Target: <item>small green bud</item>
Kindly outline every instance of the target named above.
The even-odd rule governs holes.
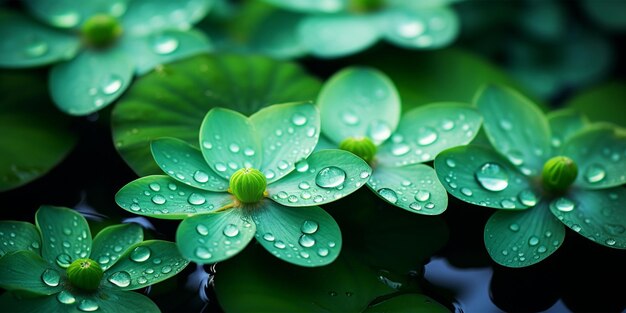
[[[104,47],[114,42],[122,33],[122,27],[118,20],[112,16],[104,14],[94,15],[85,22],[82,27],[82,34],[87,43],[96,47]]]
[[[369,164],[374,160],[375,155],[377,151],[377,148],[374,144],[369,138],[365,137],[351,137],[346,139],[340,143],[339,148],[346,151],[350,152],[361,158]]]
[[[545,163],[543,168],[542,175],[544,187],[549,190],[558,191],[564,191],[574,182],[577,176],[578,172],[577,166],[573,160],[564,156],[558,156],[552,158]]]
[[[78,259],[72,262],[66,271],[69,280],[71,285],[80,289],[90,291],[95,290],[99,287],[103,274],[103,270],[96,261],[86,258],[84,259]]]
[[[349,0],[349,9],[353,12],[371,12],[376,11],[380,9],[384,6],[384,0]]]
[[[267,184],[266,177],[260,171],[253,168],[244,168],[237,171],[231,176],[229,190],[241,203],[249,204],[250,203],[255,203],[259,201],[264,197]]]

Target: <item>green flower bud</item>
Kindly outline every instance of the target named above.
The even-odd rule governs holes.
[[[578,172],[577,166],[572,159],[564,156],[558,156],[552,158],[545,163],[543,168],[542,175],[544,187],[549,190],[558,191],[564,191],[574,182],[577,176]]]
[[[259,201],[264,197],[267,184],[266,177],[258,170],[251,168],[244,168],[237,171],[231,176],[229,190],[241,203],[249,204],[250,203],[255,203]]]
[[[368,163],[368,164],[372,162],[374,158],[377,151],[377,147],[374,144],[369,138],[365,137],[351,137],[346,139],[340,143],[339,148],[346,151],[350,152],[361,158]]]
[[[104,47],[114,42],[122,33],[122,27],[118,20],[112,16],[104,14],[94,15],[85,22],[82,27],[82,33],[83,37],[88,44],[97,47]]]
[[[80,289],[90,291],[95,290],[99,287],[103,274],[103,270],[96,261],[86,258],[84,259],[78,259],[72,262],[66,271],[69,280],[71,285]]]
[[[353,12],[369,12],[376,11],[380,9],[384,6],[384,0],[349,0],[349,9]]]

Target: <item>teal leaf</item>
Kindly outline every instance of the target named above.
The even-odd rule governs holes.
[[[371,177],[367,184],[370,189],[387,202],[410,212],[428,215],[437,215],[442,213],[446,210],[448,202],[446,190],[440,182],[434,169],[429,166],[421,164],[413,164],[401,167],[387,167],[380,165],[375,168]]]
[[[316,144],[315,151],[317,151],[331,149],[338,149],[338,144],[333,142],[324,135],[320,134],[317,145]]]
[[[260,140],[262,148],[262,163],[261,168],[266,175],[269,184],[290,173],[295,167],[296,162],[306,158],[313,152],[319,137],[320,127],[319,110],[311,103],[290,103],[288,104],[275,105],[262,109],[249,118],[255,127],[256,135]],[[248,151],[243,150],[244,154]]]
[[[323,13],[332,13],[340,11],[346,9],[348,4],[346,0],[327,0],[323,1],[315,0],[301,0],[297,1],[287,0],[266,0],[264,1],[275,5],[281,8],[296,11],[310,13],[316,12]]]
[[[164,30],[188,30],[191,26],[205,17],[209,10],[213,1],[209,0],[189,0],[175,1],[143,0],[133,0],[129,4],[125,14],[121,20],[124,29],[128,34],[137,35],[143,35],[153,33]]]
[[[128,57],[131,58],[134,65],[136,74],[141,75],[145,74],[159,65],[168,63],[203,53],[211,52],[212,46],[209,40],[203,33],[193,30],[185,31],[171,30],[167,30],[158,33],[144,36],[125,36],[120,44],[120,49],[125,52]]]
[[[255,51],[281,59],[289,59],[304,56],[307,52],[306,47],[301,43],[297,29],[299,24],[305,15],[287,11],[279,10],[272,12],[257,25],[251,38],[249,44],[252,48]]]
[[[52,268],[35,252],[25,250],[11,253],[0,258],[0,287],[12,291],[20,290],[43,295],[48,295],[56,293],[62,288],[64,273],[57,268]]]
[[[372,68],[364,67],[351,67],[338,72],[327,81],[320,92],[317,102],[320,107],[322,130],[325,136],[338,144],[350,137],[369,137],[375,144],[379,144],[386,140],[397,127],[400,117],[401,104],[399,96],[393,83],[384,73]]]
[[[522,209],[536,205],[540,199],[540,195],[532,186],[529,178],[518,172],[517,168],[502,156],[493,150],[477,146],[462,146],[443,151],[435,159],[434,166],[440,180],[451,195],[466,202],[482,206],[500,209]]]
[[[119,258],[118,262],[106,271],[103,280],[103,286],[111,288],[125,290],[132,290],[142,288],[160,282],[176,275],[186,267],[188,263],[179,253],[175,244],[171,242],[159,240],[149,240],[133,245]]]
[[[41,232],[42,240],[41,252],[43,259],[50,264],[59,266],[55,268],[65,271],[72,261],[82,258],[86,258],[90,256],[92,241],[92,237],[89,227],[85,218],[76,211],[63,207],[45,206],[41,206],[35,216],[37,226]]]
[[[202,153],[206,161],[214,172],[225,179],[229,179],[231,175],[239,169],[251,167],[256,169],[260,168],[262,158],[260,141],[256,135],[256,129],[252,121],[242,114],[235,111],[221,108],[214,108],[205,116],[200,129],[200,143]]]
[[[133,71],[133,64],[127,56],[117,49],[110,49],[106,50],[86,50],[82,52],[73,60],[54,66],[50,72],[49,83],[52,98],[59,109],[66,113],[73,115],[86,115],[101,109],[115,100],[127,89],[131,82]]]
[[[622,127],[626,127],[626,115],[622,114],[623,106],[620,104],[626,102],[626,82],[613,81],[590,88],[578,94],[566,103],[566,107],[575,109],[584,114],[591,120],[595,122],[609,122],[614,123]]]
[[[579,133],[564,144],[561,152],[572,159],[578,165],[578,174],[575,184],[580,187],[595,189],[612,187],[621,185],[626,183],[626,165],[624,151],[626,151],[626,130],[618,128],[609,124],[596,124]]]
[[[349,55],[366,49],[376,43],[380,37],[375,17],[370,15],[337,14],[335,15],[314,15],[304,18],[300,23],[298,29],[299,35],[301,42],[307,49],[313,55],[324,58],[334,58]]]
[[[193,187],[205,190],[223,192],[228,190],[229,182],[218,175],[211,169],[205,160],[200,150],[182,140],[173,138],[161,138],[152,142],[151,148],[154,159],[164,172],[174,179]]]
[[[245,248],[248,243],[254,238],[256,228],[254,224],[244,218],[243,209],[232,209],[225,212],[216,213],[200,214],[183,220],[179,226],[176,233],[176,240],[178,248],[182,255],[190,261],[203,264],[219,262],[231,258]]]
[[[80,45],[78,38],[70,34],[55,30],[23,16],[16,12],[12,11],[0,10],[0,37],[4,39],[0,45],[0,66],[5,67],[16,68],[40,66],[71,58],[77,53]]]
[[[51,1],[45,0],[25,0],[28,9],[38,18],[54,27],[61,28],[76,28],[81,25],[92,16],[96,14],[109,14],[115,17],[119,17],[126,12],[127,5],[128,0],[118,0],[114,1],[104,0],[95,0],[82,2],[78,1],[68,0]]]
[[[485,245],[490,256],[498,264],[509,267],[526,267],[542,261],[557,250],[563,242],[565,235],[565,227],[549,212],[547,202],[543,201],[534,207],[525,210],[512,212],[508,211],[500,211],[493,214],[487,222],[484,233]]]
[[[134,313],[135,312],[156,313],[160,313],[161,311],[158,307],[149,297],[137,292],[129,292],[117,290],[106,289],[103,293],[103,297],[94,296],[85,298],[92,301],[86,303],[97,303],[98,309],[104,312]],[[84,311],[80,309],[81,302],[78,302],[79,310]]]
[[[385,312],[404,313],[422,312],[437,313],[447,313],[451,311],[448,308],[429,297],[422,294],[410,294],[402,294],[391,298],[373,305],[361,312],[366,313],[374,313]]]
[[[29,250],[39,254],[41,245],[41,236],[38,229],[31,223],[15,221],[0,221],[0,258],[7,253],[23,250]]]
[[[276,257],[284,261],[304,267],[314,267],[326,265],[334,261],[339,254],[342,244],[342,239],[339,227],[333,218],[320,207],[314,206],[299,208],[287,207],[269,200],[260,201],[260,206],[254,209],[251,214],[257,230],[256,239],[264,248]]]
[[[623,208],[623,199],[626,198],[626,189],[621,186],[613,188],[600,190],[586,190],[577,188],[569,191],[566,196],[557,198],[550,204],[550,209],[555,216],[571,229],[583,236],[599,244],[609,247],[619,249],[626,249],[626,212]]]
[[[494,148],[505,156],[526,175],[536,175],[541,172],[544,163],[550,155],[550,129],[547,121],[540,109],[528,99],[512,89],[500,86],[488,85],[479,92],[475,101],[478,108],[483,117],[483,126],[490,141]]]
[[[151,158],[149,145],[152,140],[163,137],[175,137],[199,148],[198,136],[201,123],[207,112],[214,107],[222,107],[232,109],[250,116],[261,108],[271,104],[301,101],[315,100],[320,87],[320,82],[294,63],[277,61],[266,57],[233,55],[201,55],[165,65],[137,80],[114,108],[112,114],[112,130],[116,147],[127,163],[141,176],[162,172]]]
[[[482,119],[476,110],[466,105],[453,103],[439,103],[420,107],[412,110],[403,115],[396,131],[389,140],[380,146],[376,158],[382,165],[399,166],[410,164],[421,163],[433,160],[438,153],[449,148],[467,144],[473,140],[480,128]]]
[[[383,34],[386,39],[395,44],[405,48],[424,49],[435,49],[440,48],[449,44],[457,37],[460,28],[460,24],[455,12],[451,9],[444,6],[439,7],[435,7],[415,9],[399,8],[385,11],[381,17],[387,21]]]
[[[120,257],[129,247],[142,241],[143,239],[143,231],[139,225],[132,223],[131,224],[115,225],[107,227],[100,231],[93,240],[92,249],[90,258],[98,262],[101,268],[106,271],[109,268],[115,264]]]
[[[124,209],[132,213],[152,217],[163,219],[183,219],[195,214],[209,212],[233,202],[233,198],[229,193],[223,192],[212,192],[194,188],[163,175],[154,175],[140,178],[129,183],[120,189],[115,197],[116,203]]]
[[[563,143],[568,141],[572,136],[581,131],[589,124],[588,119],[583,115],[572,109],[561,109],[561,110],[550,112],[547,116],[548,121],[551,131],[552,136],[551,141],[552,148],[557,151],[559,150]]]
[[[372,172],[371,168],[363,160],[349,152],[341,150],[332,149],[317,151],[307,159],[296,163],[296,170],[283,178],[268,185],[267,190],[271,199],[285,206],[296,207],[326,204],[346,196],[363,186],[368,180]]]

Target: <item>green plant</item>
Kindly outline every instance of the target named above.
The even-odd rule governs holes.
[[[433,168],[422,163],[432,161],[439,152],[448,148],[469,143],[477,133],[481,123],[481,118],[475,109],[460,103],[436,103],[413,109],[400,118],[401,101],[392,81],[381,72],[370,68],[352,67],[339,72],[329,79],[323,87],[317,100],[320,107],[323,135],[333,142],[326,142],[322,147],[340,147],[355,153],[369,162],[373,169],[372,175],[367,182],[368,187],[389,203],[411,212],[429,215],[441,214],[446,209],[448,200],[446,191],[439,181]]]
[[[66,312],[84,311],[125,312],[160,312],[157,307],[148,297],[128,290],[139,289],[172,277],[185,268],[189,263],[180,256],[174,243],[158,240],[143,241],[142,228],[135,224],[114,225],[104,229],[92,240],[90,229],[85,219],[76,211],[61,207],[43,206],[36,212],[36,226],[30,223],[13,221],[0,221],[0,286],[8,291],[0,297],[1,306],[14,312],[39,312],[43,311]]]
[[[124,186],[116,196],[117,203],[123,208],[133,213],[162,219],[183,219],[177,230],[177,244],[182,254],[190,260],[200,263],[213,263],[227,259],[238,253],[255,237],[260,244],[275,256],[285,261],[303,266],[320,266],[332,262],[338,255],[341,248],[341,234],[335,220],[317,205],[328,203],[352,193],[364,184],[371,173],[370,167],[362,160],[350,153],[340,150],[328,150],[313,152],[319,138],[320,122],[318,109],[310,103],[289,103],[267,107],[248,117],[234,111],[216,107],[207,113],[202,123],[199,136],[200,150],[178,139],[164,138],[153,141],[151,147],[155,161],[168,176],[158,175],[143,177]],[[253,180],[241,176],[253,175]]]
[[[499,209],[487,222],[484,232],[484,241],[490,256],[499,264],[510,267],[525,267],[541,261],[556,251],[561,245],[565,236],[565,225],[581,235],[597,243],[611,248],[626,249],[626,211],[621,210],[620,198],[626,197],[626,190],[622,186],[626,181],[626,164],[623,160],[626,149],[626,131],[611,124],[601,123],[589,125],[585,117],[572,111],[559,111],[545,116],[533,103],[511,89],[491,85],[484,88],[478,93],[475,102],[484,119],[484,130],[492,147],[470,146],[453,148],[440,153],[435,160],[435,170],[450,194],[464,201],[481,206]]]

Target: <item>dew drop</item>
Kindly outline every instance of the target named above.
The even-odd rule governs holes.
[[[228,224],[223,230],[223,232],[224,236],[229,237],[231,238],[236,236],[239,234],[239,230],[237,226],[233,224]]]
[[[161,205],[165,203],[166,203],[166,198],[161,195],[156,195],[152,197],[152,202],[155,204]]]
[[[309,166],[308,162],[304,159],[295,163],[295,167],[298,172],[304,172],[308,171],[309,167]]]
[[[279,240],[274,243],[274,247],[278,248],[279,249],[283,249],[287,246],[283,242]]]
[[[366,171],[364,171],[360,173],[359,177],[363,179],[364,179],[370,176],[370,173]]]
[[[99,308],[98,304],[94,301],[89,299],[83,299],[85,300],[81,300],[78,306],[78,309],[85,312],[90,312],[97,311]]]
[[[248,156],[252,156],[255,155],[255,151],[251,148],[245,148],[244,151],[244,155]]]
[[[438,136],[437,132],[432,128],[428,127],[422,127],[418,132],[418,136],[417,143],[420,145],[424,146],[429,145],[433,143],[437,140]]]
[[[198,170],[193,174],[193,178],[196,182],[200,183],[204,183],[208,182],[209,178],[208,174],[206,172],[199,170]]]
[[[130,255],[130,259],[136,262],[143,262],[150,258],[151,252],[151,251],[148,247],[142,246],[138,246],[140,247],[137,247],[132,251]]]
[[[538,247],[537,251],[540,253],[544,253],[548,250],[547,249],[546,247],[542,245],[543,246]]]
[[[318,186],[324,188],[332,188],[337,187],[343,184],[346,177],[346,173],[341,169],[337,167],[331,166],[325,168],[321,170],[317,173],[315,181]]]
[[[293,203],[299,202],[298,201],[298,200],[297,196],[293,195],[290,195],[288,198],[288,202]]]
[[[298,243],[303,247],[310,247],[314,246],[316,242],[314,238],[312,236],[305,234],[300,237]]]
[[[430,199],[431,195],[429,191],[425,190],[418,190],[414,196],[415,200],[417,201],[424,202]]]
[[[501,119],[499,124],[502,129],[505,130],[511,130],[513,127],[512,123],[510,121],[503,119]]]
[[[216,170],[219,172],[223,172],[227,170],[227,168],[225,164],[219,162],[214,165]]]
[[[54,287],[58,286],[60,282],[60,275],[56,270],[52,269],[46,269],[42,274],[41,278],[42,280],[47,286]]]
[[[512,201],[507,199],[505,199],[500,202],[501,207],[507,209],[512,209],[516,207],[515,202]]]
[[[422,207],[419,203],[415,202],[414,202],[410,204],[409,207],[414,210],[418,211],[422,209]]]
[[[269,233],[265,233],[263,236],[263,239],[269,242],[273,242],[275,240],[275,236],[273,234]]]
[[[605,242],[606,244],[610,246],[614,246],[616,244],[616,240],[612,239],[607,239]]]
[[[384,141],[385,140],[390,137],[391,133],[391,129],[389,125],[385,122],[383,121],[378,120],[374,121],[369,125],[368,132],[369,137],[372,138],[375,143],[379,143]]]
[[[314,234],[319,229],[319,225],[318,223],[314,221],[313,221],[308,220],[304,221],[301,227],[301,232],[305,234]]]
[[[204,260],[210,259],[212,256],[212,255],[207,248],[203,247],[198,247],[195,249],[195,253],[196,257],[197,257]]]
[[[298,185],[299,189],[304,190],[308,190],[310,188],[310,184],[308,182],[304,182],[304,181],[302,182]]]
[[[346,125],[351,126],[357,125],[359,122],[360,121],[357,115],[351,111],[344,111],[341,117],[343,119],[342,120]]]
[[[509,225],[509,229],[514,232],[516,232],[520,230],[520,226],[518,224],[514,223]]]
[[[107,95],[110,95],[115,93],[119,91],[121,88],[123,84],[122,78],[120,76],[113,74],[108,77],[103,83],[101,87],[102,92]]]
[[[393,204],[397,203],[398,199],[396,192],[388,188],[382,188],[378,190],[379,195],[389,202]]]
[[[539,242],[539,238],[535,236],[531,236],[529,239],[528,244],[531,246],[536,246]]]
[[[205,203],[206,202],[206,198],[203,196],[197,193],[191,193],[188,198],[188,203],[192,204],[193,205],[201,205]]]
[[[202,224],[198,224],[196,227],[196,229],[197,233],[203,236],[204,236],[208,235],[209,231],[208,227]]]
[[[69,267],[72,261],[71,256],[70,256],[67,254],[61,254],[57,256],[56,261],[59,266],[63,268],[65,268]]]
[[[329,253],[329,250],[327,248],[321,247],[317,250],[317,254],[322,257],[326,257]]]
[[[448,158],[447,160],[446,158],[446,163],[448,167],[453,168],[456,166],[456,162],[452,159]]]
[[[150,183],[149,186],[150,189],[156,192],[160,191],[161,188],[159,184],[157,183]]]
[[[49,46],[45,41],[38,39],[34,39],[27,45],[24,51],[26,56],[33,58],[35,58],[43,56],[49,51]]]
[[[575,206],[574,202],[564,197],[560,197],[553,202],[553,204],[559,211],[564,212],[568,212],[572,211],[575,207]]]
[[[407,20],[398,24],[396,29],[398,34],[402,37],[407,38],[414,38],[424,33],[425,29],[424,25],[421,21],[417,20]]]
[[[490,191],[501,191],[507,188],[508,184],[509,177],[506,171],[499,164],[493,163],[484,163],[475,173],[475,177],[482,187]]]
[[[473,195],[473,192],[468,188],[464,187],[460,189],[461,193],[468,197]]]
[[[536,205],[538,200],[536,194],[531,190],[527,189],[522,191],[518,194],[518,199],[523,205],[531,207]]]
[[[605,168],[598,164],[592,164],[586,169],[585,174],[585,179],[590,183],[597,183],[601,181],[606,177],[606,173]]]
[[[291,121],[292,121],[293,124],[297,126],[301,126],[306,124],[307,120],[306,116],[303,115],[299,113],[295,113],[292,117]]]
[[[166,274],[170,273],[172,271],[172,267],[168,266],[164,266],[161,270],[161,273]]]
[[[131,282],[131,277],[129,273],[125,271],[121,271],[115,273],[110,276],[109,275],[108,281],[113,284],[119,287],[124,288],[129,286]]]
[[[237,153],[240,151],[240,147],[237,144],[233,143],[229,145],[229,151],[233,153]]]
[[[172,36],[166,35],[157,35],[153,40],[153,47],[154,51],[158,54],[162,54],[163,55],[172,53],[178,48],[179,44],[178,40]]]
[[[398,144],[394,144],[391,151],[394,156],[402,156],[407,154],[410,150],[410,146],[406,144],[402,143],[396,143]]]
[[[64,304],[72,304],[76,302],[76,298],[69,292],[65,290],[63,290],[57,294],[57,301]]]

